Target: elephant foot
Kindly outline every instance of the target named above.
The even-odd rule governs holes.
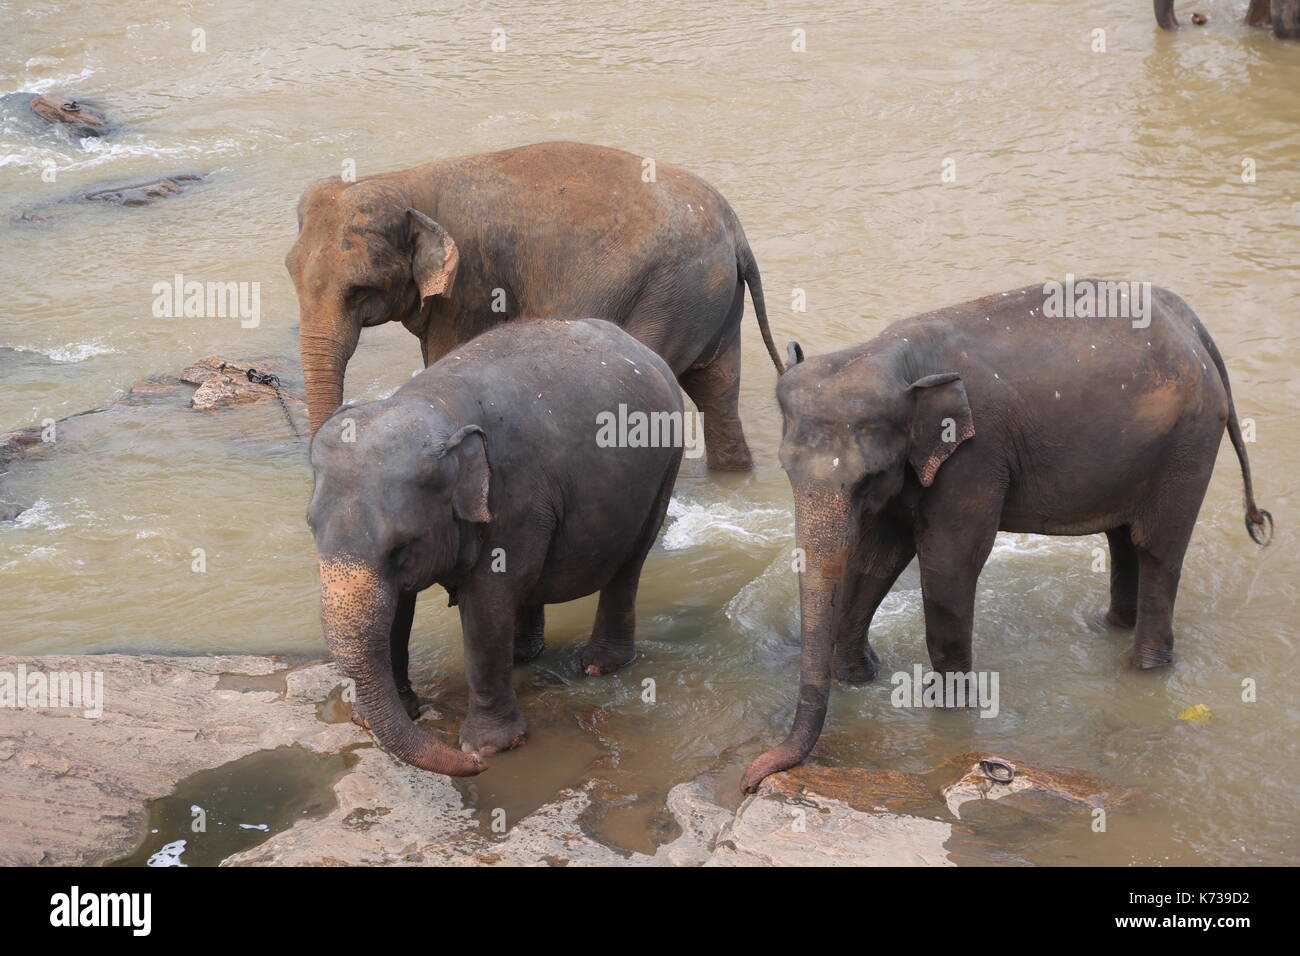
[[[1163,648],[1157,648],[1137,647],[1134,652],[1132,659],[1133,666],[1139,669],[1146,670],[1171,665],[1175,659],[1171,649]]]
[[[516,665],[525,664],[539,657],[545,651],[545,641],[539,638],[535,641],[528,642],[524,644],[516,643],[513,650],[513,660]]]
[[[1118,610],[1112,607],[1105,613],[1103,620],[1106,625],[1115,628],[1130,630],[1136,626],[1136,610]]]
[[[521,746],[526,740],[526,720],[517,713],[513,716],[505,719],[494,718],[473,714],[469,715],[461,725],[459,735],[461,749],[465,752],[476,752],[483,756],[491,756]]]
[[[709,470],[724,472],[747,472],[753,470],[753,462],[751,453],[745,445],[734,446],[723,449],[715,450],[706,444],[707,466]]]
[[[836,662],[834,669],[834,676],[837,682],[845,684],[861,684],[870,682],[875,680],[879,673],[880,667],[880,661],[874,650],[868,647],[864,658],[859,660]]]
[[[613,673],[635,660],[635,651],[625,647],[612,646],[589,642],[582,650],[580,660],[584,673],[590,676],[599,676]]]

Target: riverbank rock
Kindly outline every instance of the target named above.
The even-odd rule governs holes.
[[[948,810],[958,819],[999,825],[1014,824],[1030,819],[1037,821],[1058,820],[1071,816],[1088,816],[1094,810],[1106,810],[1126,803],[1135,795],[1129,790],[1110,786],[1095,776],[1077,770],[1033,765],[989,753],[967,752],[951,758],[935,774],[951,779],[941,790]],[[1014,778],[1009,782],[1000,782],[989,777],[982,762],[989,759],[1001,761],[1014,767]]]
[[[0,658],[1,674],[102,674],[103,714],[90,719],[78,708],[4,708],[0,734],[0,865],[97,865],[131,854],[143,837],[149,800],[167,795],[183,777],[261,750],[294,744],[324,754],[369,741],[353,724],[327,724],[317,719],[315,705],[273,689],[242,690],[221,686],[223,673],[264,677],[288,671],[291,665],[273,658],[240,656],[180,658],[125,655],[96,655],[74,657]]]
[[[416,770],[386,755],[336,705],[343,678],[330,662],[295,663],[259,656],[174,657],[93,654],[79,657],[0,658],[0,697],[30,683],[30,674],[100,674],[103,682],[102,716],[84,717],[82,708],[6,705],[0,740],[0,865],[95,865],[153,852],[178,834],[147,832],[150,801],[173,794],[233,762],[284,747],[336,758],[337,771],[318,783],[323,795],[310,815],[291,817],[261,843],[235,853],[182,830],[199,850],[226,866],[870,866],[1026,865],[1004,840],[988,839],[973,808],[990,804],[1010,808],[1019,799],[1038,799],[1079,812],[1116,805],[1122,797],[1095,778],[1072,770],[1020,766],[1006,796],[991,796],[976,753],[962,754],[926,776],[885,769],[803,766],[769,777],[752,796],[726,806],[736,781],[706,776],[672,787],[665,806],[680,833],[648,854],[612,846],[595,834],[612,785],[596,777],[564,790],[499,834],[467,804],[458,785],[448,778]],[[1035,815],[1035,832],[1042,833],[1042,809],[1026,803],[1015,812]],[[280,788],[262,762],[255,787]]]

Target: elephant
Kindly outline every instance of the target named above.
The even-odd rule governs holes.
[[[1271,539],[1272,516],[1256,507],[1248,461],[1223,359],[1198,317],[1180,297],[1158,286],[1068,279],[996,294],[895,322],[866,344],[806,360],[795,342],[776,392],[784,423],[779,458],[793,489],[796,543],[805,557],[799,583],[802,651],[796,712],[788,738],[751,762],[741,783],[751,793],[765,776],[802,762],[821,734],[832,678],[851,684],[873,680],[881,666],[866,634],[876,609],[913,556],[919,559],[927,649],[936,675],[971,673],[973,616],[978,578],[998,531],[1077,536],[1105,532],[1110,553],[1110,626],[1135,629],[1133,663],[1143,669],[1172,663],[1172,614],[1183,560],[1213,468],[1225,423],[1244,475],[1246,527],[1258,545]]]
[[[398,320],[420,340],[426,367],[486,329],[511,319],[595,317],[620,325],[663,357],[702,413],[709,467],[742,472],[753,467],[737,410],[740,376],[740,326],[747,283],[762,336],[778,375],[783,369],[768,326],[759,271],[739,220],[725,199],[704,181],[679,168],[609,148],[566,142],[554,142],[429,163],[402,171],[348,181],[338,178],[319,180],[304,190],[298,206],[299,234],[285,261],[299,300],[301,353],[312,433],[342,402],[345,366],[356,350],[361,328]]]
[[[587,675],[610,674],[634,658],[635,600],[642,566],[662,524],[682,455],[681,442],[659,428],[659,440],[601,441],[600,417],[627,409],[664,422],[682,421],[683,400],[672,370],[657,354],[606,320],[521,320],[486,331],[415,376],[385,400],[342,408],[321,425],[310,445],[315,485],[307,516],[319,554],[322,626],[334,660],[355,684],[357,718],[390,754],[418,768],[454,776],[478,774],[489,756],[520,745],[527,730],[510,680],[510,663],[531,660],[544,650],[544,606],[600,592],[593,631],[579,658]],[[460,751],[421,732],[413,721],[419,705],[408,678],[408,645],[417,593],[435,584],[443,586],[460,613],[469,693],[468,713],[459,730]]]
[[[1244,21],[1246,25],[1253,26],[1271,27],[1278,38],[1291,39],[1300,39],[1300,0],[1251,0]],[[1166,30],[1177,30],[1181,25],[1175,15],[1174,0],[1153,0],[1155,17],[1159,28]]]
[[[15,93],[3,96],[4,106],[14,105],[56,127],[77,139],[88,137],[103,137],[115,130],[101,110],[87,103],[67,97],[47,94]]]

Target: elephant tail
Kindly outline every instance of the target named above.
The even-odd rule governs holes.
[[[738,259],[739,274],[748,286],[753,303],[758,324],[764,343],[779,377],[784,372],[785,368],[771,334],[766,311],[760,273],[752,252],[742,232],[739,238]]]
[[[1254,498],[1251,470],[1233,398],[1226,366],[1215,344],[1202,323],[1198,319],[1195,324],[1199,338],[1212,359],[1224,387],[1229,402],[1227,429],[1240,464],[1244,482],[1245,516],[1246,529],[1255,543],[1261,546],[1267,546],[1273,538],[1273,517],[1268,511],[1258,508]]]

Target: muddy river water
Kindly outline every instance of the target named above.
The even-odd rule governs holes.
[[[175,372],[201,355],[296,357],[297,305],[282,259],[295,235],[294,203],[307,182],[354,167],[361,174],[538,141],[566,139],[606,144],[683,165],[713,183],[738,210],[762,270],[775,336],[815,354],[866,340],[897,317],[1069,273],[1145,279],[1178,290],[1201,315],[1227,359],[1240,415],[1253,421],[1256,497],[1278,520],[1273,547],[1257,549],[1242,528],[1241,475],[1225,441],[1186,562],[1176,620],[1176,666],[1148,674],[1129,669],[1130,636],[1101,626],[1108,577],[1093,562],[1103,539],[1001,535],[980,584],[975,665],[1000,673],[999,716],[891,707],[888,682],[836,689],[816,760],[927,772],[962,750],[981,749],[1089,771],[1143,796],[1107,826],[1021,835],[1016,851],[1038,863],[1295,863],[1297,811],[1297,555],[1300,388],[1296,306],[1300,293],[1300,47],[1239,25],[1246,0],[1204,0],[1209,26],[1172,35],[1155,30],[1149,5],[1119,0],[954,0],[945,4],[585,2],[578,17],[560,4],[199,2],[162,11],[155,3],[28,0],[0,5],[0,91],[52,91],[94,100],[127,126],[115,137],[77,145],[8,122],[0,131],[0,432],[111,403],[145,375]],[[643,850],[657,839],[663,797],[673,784],[713,770],[732,788],[746,762],[782,736],[792,715],[798,656],[798,605],[789,486],[775,458],[780,434],[771,370],[747,307],[742,412],[758,466],[752,476],[710,477],[700,460],[685,462],[666,524],[641,579],[637,664],[614,677],[579,677],[576,657],[594,612],[594,598],[548,610],[548,652],[514,674],[532,739],[464,788],[478,810],[505,806],[511,819],[596,774],[623,797],[604,824],[619,844]],[[251,652],[322,657],[313,541],[303,519],[311,485],[305,445],[284,435],[241,441],[239,409],[114,429],[11,468],[3,494],[32,507],[0,530],[0,652]],[[412,644],[414,677],[448,714],[465,706],[459,623],[439,589],[420,600]],[[28,207],[103,181],[191,170],[211,175],[183,195],[138,208],[67,206],[43,225],[14,221]],[[259,318],[155,318],[153,286],[180,273],[190,280],[259,283]],[[417,343],[401,326],[367,329],[346,381],[349,399],[384,396],[420,367]],[[911,568],[881,608],[872,635],[887,675],[926,663],[918,578]],[[1199,703],[1215,715],[1206,725],[1178,719]],[[206,573],[192,571],[194,548],[206,554]]]

